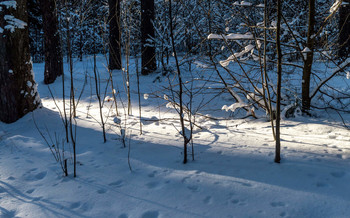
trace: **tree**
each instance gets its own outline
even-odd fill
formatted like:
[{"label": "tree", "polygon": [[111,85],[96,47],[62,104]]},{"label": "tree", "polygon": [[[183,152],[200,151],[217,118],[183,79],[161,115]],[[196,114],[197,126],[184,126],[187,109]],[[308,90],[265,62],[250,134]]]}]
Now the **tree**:
[{"label": "tree", "polygon": [[49,84],[53,83],[58,76],[63,75],[63,60],[61,48],[61,44],[59,32],[58,27],[57,10],[55,0],[40,0],[40,5],[42,13],[43,21],[45,53],[45,60],[44,83]]},{"label": "tree", "polygon": [[151,39],[155,37],[153,22],[155,15],[155,11],[154,0],[141,0],[141,42],[142,64],[142,69],[141,73],[144,75],[147,75],[157,69],[156,60],[155,47],[150,45],[151,43]]},{"label": "tree", "polygon": [[281,93],[282,73],[282,57],[281,40],[280,42],[281,36],[281,29],[282,9],[282,0],[278,0],[277,3],[277,16],[276,33],[276,37],[277,57],[277,78],[278,76],[277,85],[277,91],[276,112],[276,146],[275,157],[274,161],[279,164],[281,159],[280,154],[280,149],[281,145],[280,136],[280,128],[281,108]]},{"label": "tree", "polygon": [[314,51],[314,47],[315,21],[316,12],[315,5],[315,0],[309,0],[309,4],[308,9],[309,9],[308,16],[308,23],[307,40],[305,49],[303,51],[305,54],[303,71],[302,82],[302,109],[304,113],[308,113],[310,109],[311,104],[310,89],[310,83],[312,70]]},{"label": "tree", "polygon": [[0,6],[0,79],[0,121],[7,123],[11,123],[14,122],[28,113],[36,109],[40,104],[40,99],[37,90],[37,85],[34,79],[30,57],[28,32],[27,23],[28,18],[26,0],[8,1],[4,1],[2,0]]},{"label": "tree", "polygon": [[109,32],[110,30],[109,37],[109,69],[113,70],[122,68],[121,51],[121,35],[120,8],[120,0],[109,0]]},{"label": "tree", "polygon": [[343,0],[343,4],[340,6],[339,15],[339,31],[340,29],[338,42],[340,46],[338,55],[341,57],[346,58],[350,56],[350,0]]}]

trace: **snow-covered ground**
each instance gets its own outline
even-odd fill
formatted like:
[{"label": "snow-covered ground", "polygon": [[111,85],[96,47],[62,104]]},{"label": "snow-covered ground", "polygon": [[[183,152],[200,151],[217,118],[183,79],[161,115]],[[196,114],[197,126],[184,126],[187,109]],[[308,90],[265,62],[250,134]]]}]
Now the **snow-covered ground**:
[{"label": "snow-covered ground", "polygon": [[[98,104],[94,89],[91,59],[81,62],[76,62],[74,73],[77,97],[86,81],[84,92],[77,107],[77,177],[73,178],[72,160],[69,158],[68,177],[64,177],[62,171],[33,122],[34,119],[43,135],[49,138],[49,134],[60,142],[66,137],[59,111],[49,93],[47,86],[42,83],[44,64],[35,64],[34,69],[43,107],[28,115],[13,124],[0,123],[0,217],[115,217],[124,218],[213,217],[350,217],[350,134],[336,114],[322,114],[317,118],[299,117],[282,121],[282,164],[274,164],[274,141],[272,136],[270,123],[263,119],[234,119],[221,109],[224,104],[230,104],[228,96],[218,95],[203,111],[218,118],[199,117],[197,123],[201,128],[194,128],[194,141],[195,161],[190,160],[186,165],[182,164],[182,149],[183,141],[176,128],[179,127],[175,110],[166,107],[166,101],[161,98],[155,98],[153,93],[167,85],[167,80],[160,78],[161,82],[153,82],[157,75],[144,76],[140,78],[142,95],[149,94],[148,99],[142,98],[142,109],[143,135],[139,130],[139,118],[135,68],[131,71],[132,107],[132,116],[120,116],[122,128],[126,130],[126,149],[123,146],[118,125],[113,122],[115,115],[114,109],[109,110],[112,103],[105,101],[104,115],[109,117],[106,125],[107,131],[107,142],[103,143]],[[50,87],[62,112],[62,78],[59,79]],[[126,105],[126,96],[123,84],[122,72],[114,71],[116,89]],[[101,75],[101,90],[105,90],[108,74],[100,58],[98,69]],[[120,114],[125,114],[118,96]],[[66,83],[69,84],[69,73],[66,69]],[[108,88],[106,101],[112,96]],[[68,152],[72,149],[67,146],[66,156],[71,156]],[[131,172],[128,163],[128,153],[130,157]],[[70,91],[67,85],[66,94]],[[346,120],[350,117],[344,114]]]}]

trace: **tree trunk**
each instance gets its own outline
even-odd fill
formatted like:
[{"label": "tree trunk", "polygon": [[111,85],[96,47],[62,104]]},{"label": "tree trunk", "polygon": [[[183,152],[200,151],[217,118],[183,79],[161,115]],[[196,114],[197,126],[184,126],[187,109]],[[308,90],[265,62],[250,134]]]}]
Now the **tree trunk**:
[{"label": "tree trunk", "polygon": [[154,0],[141,0],[141,42],[142,64],[142,69],[141,73],[144,75],[147,75],[152,72],[156,70],[157,66],[156,63],[155,48],[148,45],[152,42],[148,41],[155,36],[153,23],[151,22],[154,20],[155,12]]},{"label": "tree trunk", "polygon": [[306,60],[305,58],[304,63],[302,81],[302,111],[307,114],[310,109],[311,104],[310,91],[310,81],[312,69],[313,62],[314,48],[314,40],[313,36],[315,32],[314,30],[315,24],[315,0],[309,0],[309,4],[308,23],[307,42],[306,47],[307,45],[308,50],[305,54],[306,56]]},{"label": "tree trunk", "polygon": [[[343,4],[340,8],[339,13],[339,37],[338,41],[339,45],[339,51],[338,53],[339,57],[346,59],[346,58],[350,57],[350,0],[343,0]],[[349,4],[344,4],[344,3],[348,3]]]},{"label": "tree trunk", "polygon": [[54,82],[57,77],[63,75],[63,60],[61,48],[61,44],[60,37],[58,29],[58,22],[57,15],[56,0],[40,0],[40,5],[42,13],[43,21],[44,38],[45,48],[45,60],[44,83],[46,84],[50,84]]},{"label": "tree trunk", "polygon": [[281,101],[281,97],[282,67],[282,54],[280,38],[281,38],[281,28],[282,8],[282,0],[278,0],[277,3],[277,22],[276,37],[277,57],[277,78],[278,76],[277,85],[277,91],[276,112],[276,142],[275,153],[275,157],[274,161],[279,164],[281,159],[280,154],[280,146],[281,148],[280,141],[280,129]]},{"label": "tree trunk", "polygon": [[117,70],[122,69],[121,50],[121,32],[120,11],[120,0],[109,0],[109,32],[110,30],[109,37],[109,69],[112,70]]},{"label": "tree trunk", "polygon": [[[7,123],[11,123],[14,122],[28,113],[36,109],[40,104],[39,94],[37,92],[37,85],[34,80],[34,75],[32,69],[32,64],[30,58],[29,43],[28,30],[27,25],[23,26],[14,27],[14,29],[4,29],[5,25],[13,26],[3,19],[5,15],[10,15],[26,23],[27,23],[27,9],[26,0],[17,0],[17,5],[16,9],[3,7],[0,11],[0,82],[0,121]],[[20,24],[20,22],[15,22]]]}]

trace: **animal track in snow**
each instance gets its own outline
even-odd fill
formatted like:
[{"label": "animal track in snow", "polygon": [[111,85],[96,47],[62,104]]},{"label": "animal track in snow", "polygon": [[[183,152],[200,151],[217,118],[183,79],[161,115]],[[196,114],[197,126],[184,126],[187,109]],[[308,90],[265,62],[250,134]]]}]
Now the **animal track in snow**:
[{"label": "animal track in snow", "polygon": [[325,187],[329,187],[329,185],[325,183],[321,182],[317,182],[316,185],[316,187],[322,188]]},{"label": "animal track in snow", "polygon": [[11,176],[6,179],[8,180],[13,180],[11,181],[15,180],[15,178]]},{"label": "animal track in snow", "polygon": [[28,171],[22,176],[24,176],[24,180],[27,181],[31,182],[41,180],[45,178],[47,174],[46,170],[39,173],[33,174],[33,169]]},{"label": "animal track in snow", "polygon": [[193,192],[195,192],[199,191],[199,187],[195,185],[190,185],[186,187]]},{"label": "animal track in snow", "polygon": [[203,203],[207,204],[211,204],[212,202],[212,197],[211,196],[207,196],[203,201]]},{"label": "animal track in snow", "polygon": [[75,202],[70,205],[70,209],[75,209],[79,207],[80,207],[81,203],[79,202]]},{"label": "animal track in snow", "polygon": [[157,171],[154,171],[147,176],[152,178],[156,176],[155,175],[157,174]]},{"label": "animal track in snow", "polygon": [[104,189],[100,189],[96,192],[99,194],[104,194],[108,191]]},{"label": "animal track in snow", "polygon": [[160,186],[159,187],[159,182],[150,182],[146,184],[147,188],[152,189],[159,188]]},{"label": "animal track in snow", "polygon": [[158,218],[159,216],[159,212],[157,211],[149,211],[145,212],[143,215],[142,213],[142,218]]},{"label": "animal track in snow", "polygon": [[118,187],[118,188],[124,186],[124,181],[123,180],[119,180],[114,182],[113,182],[109,184],[109,186]]},{"label": "animal track in snow", "polygon": [[341,172],[333,172],[329,173],[334,177],[337,178],[341,178],[345,176],[345,172],[339,171]]},{"label": "animal track in snow", "polygon": [[284,217],[288,214],[285,212],[281,212],[280,215],[282,217]]},{"label": "animal track in snow", "polygon": [[30,189],[26,191],[27,194],[31,194],[36,190],[34,189]]},{"label": "animal track in snow", "polygon": [[124,213],[120,215],[119,214],[118,218],[128,218],[128,215]]},{"label": "animal track in snow", "polygon": [[246,200],[234,199],[233,198],[230,202],[233,204],[241,206],[243,206],[247,205]]}]

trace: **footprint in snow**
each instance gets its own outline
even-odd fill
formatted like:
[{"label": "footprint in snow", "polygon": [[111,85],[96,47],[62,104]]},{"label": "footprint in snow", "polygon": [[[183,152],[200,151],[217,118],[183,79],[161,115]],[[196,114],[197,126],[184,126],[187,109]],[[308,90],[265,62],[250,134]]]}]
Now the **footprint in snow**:
[{"label": "footprint in snow", "polygon": [[149,211],[145,212],[143,215],[142,213],[142,218],[158,218],[159,216],[159,212],[157,211]]},{"label": "footprint in snow", "polygon": [[41,180],[46,177],[47,173],[48,172],[44,171],[42,172],[41,172],[35,175],[35,179],[40,180]]},{"label": "footprint in snow", "polygon": [[273,207],[283,207],[287,205],[283,202],[272,202],[271,205]]},{"label": "footprint in snow", "polygon": [[27,194],[31,194],[36,190],[34,189],[30,189],[26,191]]},{"label": "footprint in snow", "polygon": [[8,180],[13,180],[11,181],[15,180],[15,178],[11,176],[6,179]]},{"label": "footprint in snow", "polygon": [[104,194],[108,191],[104,189],[100,189],[96,192],[99,194]]},{"label": "footprint in snow", "polygon": [[186,187],[193,192],[195,192],[199,191],[199,187],[195,185],[190,185]]},{"label": "footprint in snow", "polygon": [[157,171],[154,171],[147,176],[152,178],[156,176],[155,175],[157,174]]},{"label": "footprint in snow", "polygon": [[341,178],[345,176],[345,172],[340,171],[338,172],[333,172],[329,173],[334,177],[337,178]]},{"label": "footprint in snow", "polygon": [[231,203],[236,205],[243,206],[247,205],[246,200],[234,199],[233,200],[232,198]]},{"label": "footprint in snow", "polygon": [[325,187],[329,187],[329,185],[325,183],[321,182],[317,182],[316,185],[316,187],[322,188]]},{"label": "footprint in snow", "polygon": [[150,182],[146,184],[147,188],[151,189],[155,189],[155,188],[159,187],[159,182]]},{"label": "footprint in snow", "polygon": [[280,215],[280,217],[284,217],[288,214],[285,212],[281,212]]},{"label": "footprint in snow", "polygon": [[110,186],[117,187],[118,188],[123,186],[124,185],[124,181],[123,180],[120,180],[113,182],[108,185]]},{"label": "footprint in snow", "polygon": [[212,202],[212,197],[211,196],[207,196],[203,201],[203,203],[207,204],[211,204]]},{"label": "footprint in snow", "polygon": [[70,205],[70,209],[75,209],[79,207],[80,207],[81,203],[79,202],[75,202]]},{"label": "footprint in snow", "polygon": [[128,215],[124,213],[120,215],[119,214],[118,218],[128,218]]}]

